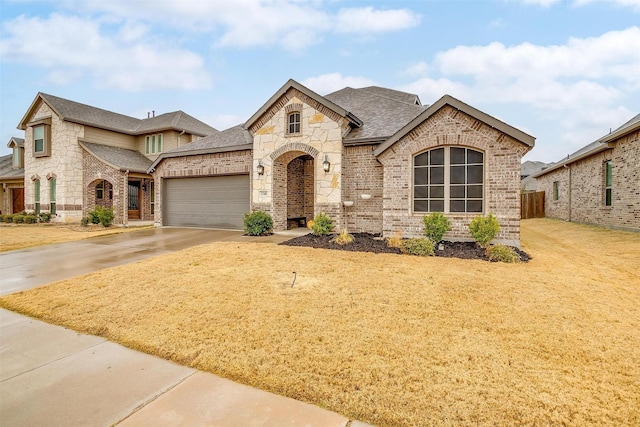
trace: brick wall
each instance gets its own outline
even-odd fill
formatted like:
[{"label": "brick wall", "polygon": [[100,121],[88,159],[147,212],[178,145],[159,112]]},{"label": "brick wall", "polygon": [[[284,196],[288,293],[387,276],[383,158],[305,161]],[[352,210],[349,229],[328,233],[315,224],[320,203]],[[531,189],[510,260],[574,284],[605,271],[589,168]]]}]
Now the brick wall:
[{"label": "brick wall", "polygon": [[[640,132],[635,132],[619,139],[612,148],[543,175],[538,178],[538,190],[545,190],[545,206],[546,216],[571,221],[587,223],[610,227],[640,230]],[[612,160],[612,206],[605,206],[605,162]],[[559,181],[559,201],[553,201],[553,181]]]},{"label": "brick wall", "polygon": [[[497,218],[502,228],[495,241],[518,246],[519,242],[520,201],[519,203],[521,157],[529,150],[527,146],[471,117],[446,105],[380,155],[379,159],[384,167],[383,216],[383,234],[390,237],[398,230],[403,230],[405,237],[421,236],[423,232],[422,220],[423,214],[412,213],[412,180],[413,155],[440,146],[463,146],[483,151],[485,155],[485,178],[484,201],[485,213],[493,213]],[[468,231],[468,225],[477,214],[447,214],[452,223],[452,230],[445,235],[446,240],[473,240]]]},{"label": "brick wall", "polygon": [[[373,145],[345,147],[343,153],[343,200],[355,202],[352,207],[343,207],[344,215],[344,224],[349,231],[358,232],[382,233],[383,229],[382,201],[383,193],[383,165],[372,155]],[[361,194],[368,194],[372,197],[367,200],[361,198]]]},{"label": "brick wall", "polygon": [[155,186],[155,209],[154,222],[158,225],[162,225],[162,210],[163,178],[188,177],[211,176],[221,175],[242,174],[246,173],[253,174],[252,167],[252,150],[239,151],[170,158],[164,159],[157,167],[153,175]]},{"label": "brick wall", "polygon": [[96,207],[96,185],[102,180],[109,182],[113,188],[113,199],[109,201],[106,190],[103,203],[97,202],[103,206],[113,208],[115,216],[114,219],[114,224],[120,225],[125,223],[127,205],[125,173],[117,169],[107,165],[100,161],[92,155],[83,150],[83,180],[84,194],[82,215],[85,216]]}]

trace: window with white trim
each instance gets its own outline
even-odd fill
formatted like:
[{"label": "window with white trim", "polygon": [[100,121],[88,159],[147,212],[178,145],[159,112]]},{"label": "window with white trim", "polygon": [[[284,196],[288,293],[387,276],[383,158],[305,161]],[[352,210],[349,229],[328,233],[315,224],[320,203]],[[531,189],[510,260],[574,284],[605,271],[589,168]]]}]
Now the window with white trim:
[{"label": "window with white trim", "polygon": [[559,181],[554,181],[553,184],[553,199],[554,201],[558,201],[559,199]]},{"label": "window with white trim", "polygon": [[162,153],[163,145],[163,135],[161,132],[160,134],[148,135],[145,138],[145,154],[158,154]]},{"label": "window with white trim", "polygon": [[439,147],[414,156],[413,163],[413,211],[422,213],[433,212],[456,213],[482,213],[484,209],[484,154],[480,151],[464,147]]}]

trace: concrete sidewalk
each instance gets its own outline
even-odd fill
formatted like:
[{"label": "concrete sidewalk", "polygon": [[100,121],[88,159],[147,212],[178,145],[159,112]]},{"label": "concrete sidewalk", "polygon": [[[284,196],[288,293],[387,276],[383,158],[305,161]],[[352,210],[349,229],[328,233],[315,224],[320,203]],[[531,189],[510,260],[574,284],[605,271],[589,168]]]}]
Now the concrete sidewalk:
[{"label": "concrete sidewalk", "polygon": [[84,426],[88,425],[157,426],[293,426],[361,427],[367,425],[315,406],[246,386],[152,356],[134,351],[99,337],[84,335],[5,310],[0,309],[0,426]]}]

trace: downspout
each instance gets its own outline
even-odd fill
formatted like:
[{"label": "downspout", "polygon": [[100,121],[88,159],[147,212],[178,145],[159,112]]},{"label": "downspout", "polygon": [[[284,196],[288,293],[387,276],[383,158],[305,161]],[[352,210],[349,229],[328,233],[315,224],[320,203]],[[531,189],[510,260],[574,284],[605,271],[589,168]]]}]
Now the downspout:
[{"label": "downspout", "polygon": [[[126,191],[123,191],[123,226],[126,226],[128,223],[128,176],[130,171],[131,170],[127,169],[124,174],[124,182],[123,189]],[[126,197],[124,197],[125,192],[126,193]]]},{"label": "downspout", "polygon": [[183,135],[186,131],[187,130],[182,130],[179,134],[177,140],[177,146],[179,147],[181,144],[181,137],[180,139],[181,135]]},{"label": "downspout", "polygon": [[572,171],[571,164],[564,165],[564,167],[568,169],[568,221],[571,222],[572,220]]}]

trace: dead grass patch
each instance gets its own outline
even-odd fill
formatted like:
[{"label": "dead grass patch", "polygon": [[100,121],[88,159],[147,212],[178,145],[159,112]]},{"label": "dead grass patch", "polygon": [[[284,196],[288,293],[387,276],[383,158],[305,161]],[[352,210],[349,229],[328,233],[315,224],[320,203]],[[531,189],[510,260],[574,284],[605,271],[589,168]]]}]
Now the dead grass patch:
[{"label": "dead grass patch", "polygon": [[[269,391],[306,401],[379,426],[434,425],[634,425],[640,424],[640,234],[606,230],[550,220],[527,220],[522,223],[523,248],[534,257],[529,263],[509,264],[437,258],[421,258],[387,254],[358,253],[249,243],[220,243],[202,246],[3,297],[0,306],[85,332],[100,335],[124,345]],[[295,287],[291,287],[294,271],[298,272]]]},{"label": "dead grass patch", "polygon": [[114,227],[106,228],[101,225],[91,225],[87,227],[83,227],[78,224],[51,224],[0,224],[0,252],[27,248],[36,246],[80,240],[92,237],[138,230],[149,227]]}]

